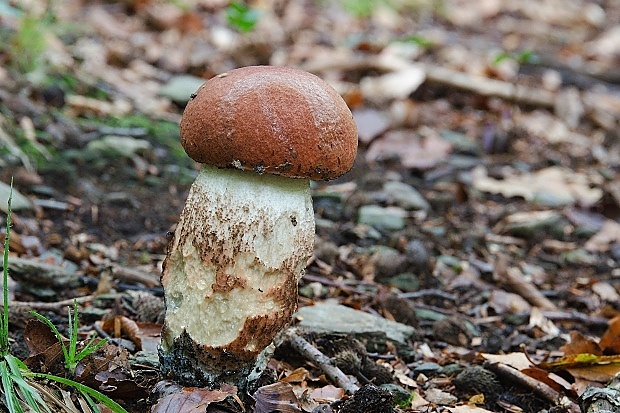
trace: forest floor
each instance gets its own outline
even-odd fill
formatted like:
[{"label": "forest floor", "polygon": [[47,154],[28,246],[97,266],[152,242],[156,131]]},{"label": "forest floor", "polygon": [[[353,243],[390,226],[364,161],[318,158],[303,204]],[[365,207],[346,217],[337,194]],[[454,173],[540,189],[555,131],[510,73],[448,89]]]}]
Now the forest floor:
[{"label": "forest floor", "polygon": [[[356,412],[410,411],[421,412],[578,412],[593,412],[583,394],[587,387],[604,388],[620,369],[620,2],[609,0],[438,1],[428,0],[259,0],[235,4],[224,0],[0,1],[0,220],[4,227],[9,182],[14,179],[9,266],[11,351],[34,371],[64,374],[59,347],[27,310],[34,309],[49,318],[67,336],[67,308],[78,298],[81,334],[107,336],[111,341],[72,378],[103,392],[132,412],[179,412],[217,411]],[[337,181],[312,184],[317,230],[315,253],[300,283],[300,311],[336,304],[350,310],[354,321],[370,315],[407,334],[403,339],[393,338],[381,323],[375,331],[347,329],[325,320],[304,336],[308,345],[327,355],[345,373],[346,381],[333,381],[318,362],[282,344],[269,365],[278,383],[264,386],[242,406],[232,390],[180,389],[164,381],[158,369],[157,353],[164,306],[159,279],[169,240],[198,169],[180,147],[178,125],[186,102],[202,81],[236,67],[267,64],[293,66],[325,78],[344,98],[358,123],[360,145],[354,169]],[[79,393],[55,386],[52,391],[79,404]],[[347,386],[362,387],[355,395],[346,394]],[[297,316],[292,326],[303,327],[304,317]],[[91,411],[85,404],[69,411]]]}]

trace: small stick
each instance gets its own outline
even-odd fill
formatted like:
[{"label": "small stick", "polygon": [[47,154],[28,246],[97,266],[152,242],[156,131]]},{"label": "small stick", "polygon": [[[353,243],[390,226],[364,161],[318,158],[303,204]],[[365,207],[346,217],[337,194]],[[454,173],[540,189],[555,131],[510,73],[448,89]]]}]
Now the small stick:
[{"label": "small stick", "polygon": [[568,413],[579,413],[580,409],[577,404],[573,402],[565,396],[555,390],[548,385],[525,374],[516,369],[504,364],[498,363],[485,363],[484,367],[493,371],[497,374],[530,389],[539,396],[551,402],[564,407]]},{"label": "small stick", "polygon": [[29,307],[33,309],[40,310],[60,310],[68,306],[72,306],[75,301],[80,304],[88,302],[94,300],[95,296],[93,295],[84,296],[55,302],[39,302],[35,301],[31,302],[25,301],[10,301],[9,306],[14,306]]},{"label": "small stick", "polygon": [[359,388],[356,384],[351,381],[338,367],[334,366],[330,358],[325,355],[310,343],[291,330],[285,334],[285,340],[301,355],[308,360],[315,362],[328,378],[334,382],[338,386],[344,389],[347,394],[354,394]]}]

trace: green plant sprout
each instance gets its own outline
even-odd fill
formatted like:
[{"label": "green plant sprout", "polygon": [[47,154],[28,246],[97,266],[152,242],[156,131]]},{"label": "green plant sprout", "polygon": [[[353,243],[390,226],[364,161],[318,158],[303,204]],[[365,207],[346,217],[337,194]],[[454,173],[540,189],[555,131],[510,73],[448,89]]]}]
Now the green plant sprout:
[{"label": "green plant sprout", "polygon": [[[52,413],[51,409],[43,399],[39,391],[28,383],[28,379],[45,379],[74,388],[80,393],[94,412],[101,413],[95,401],[103,404],[116,413],[128,413],[125,409],[112,399],[96,390],[72,380],[50,374],[33,372],[21,361],[10,353],[9,334],[8,270],[11,216],[11,206],[13,191],[13,178],[11,181],[8,202],[3,257],[3,284],[2,288],[3,296],[2,315],[0,319],[0,389],[2,393],[1,398],[9,413],[42,412]],[[56,327],[45,317],[36,313],[37,317],[50,326],[63,346],[63,351],[67,368],[73,364],[73,374],[77,363],[89,354],[95,351],[107,341],[103,340],[93,345],[93,339],[78,353],[77,351],[78,317],[77,304],[74,300],[73,316],[69,309],[69,326],[70,340],[69,347],[66,347]],[[63,404],[59,398],[59,404]]]},{"label": "green plant sprout", "polygon": [[95,343],[96,337],[92,337],[90,341],[78,352],[77,350],[78,332],[78,310],[77,301],[74,299],[73,315],[71,309],[68,310],[69,338],[69,344],[66,346],[64,338],[53,323],[46,317],[34,311],[30,311],[31,314],[44,323],[52,330],[62,347],[63,354],[65,361],[65,365],[71,376],[74,376],[76,368],[79,362],[106,344],[107,338]]},{"label": "green plant sprout", "polygon": [[239,2],[231,2],[229,6],[226,9],[226,16],[229,24],[241,32],[248,32],[252,31],[260,16],[259,11],[244,4]]},{"label": "green plant sprout", "polygon": [[497,55],[493,60],[493,64],[498,64],[507,59],[511,59],[515,61],[519,64],[534,63],[538,61],[539,57],[531,50],[521,50],[523,51],[509,52],[503,52]]}]

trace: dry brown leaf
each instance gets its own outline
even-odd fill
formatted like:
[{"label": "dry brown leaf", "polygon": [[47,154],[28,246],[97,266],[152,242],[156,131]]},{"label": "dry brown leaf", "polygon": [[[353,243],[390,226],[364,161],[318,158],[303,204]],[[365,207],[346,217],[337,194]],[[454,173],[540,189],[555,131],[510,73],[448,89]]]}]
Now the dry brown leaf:
[{"label": "dry brown leaf", "polygon": [[514,353],[502,354],[496,354],[482,353],[481,357],[493,363],[501,363],[513,367],[518,370],[522,370],[531,367],[532,363],[524,353],[518,352],[512,352]]},{"label": "dry brown leaf", "polygon": [[589,365],[590,366],[568,368],[566,369],[574,378],[578,378],[583,380],[587,380],[601,384],[607,383],[609,381],[620,372],[620,357],[616,357],[616,363]]},{"label": "dry brown leaf", "polygon": [[539,201],[555,205],[570,205],[576,203],[585,206],[591,206],[602,198],[603,193],[601,189],[591,187],[594,182],[588,175],[575,172],[571,170],[559,167],[550,167],[535,172],[510,175],[501,180],[488,177],[485,167],[479,166],[472,171],[472,186],[479,191],[502,195],[507,198],[516,197],[521,197],[528,201]]},{"label": "dry brown leaf", "polygon": [[343,398],[345,393],[344,389],[332,385],[328,385],[323,387],[314,389],[310,392],[310,397],[315,400],[322,402],[330,403],[334,401],[339,400]]},{"label": "dry brown leaf", "polygon": [[534,367],[527,367],[529,368],[522,369],[521,372],[536,380],[546,384],[556,391],[559,392],[570,390],[572,389],[569,383],[562,379],[558,376],[545,370]]},{"label": "dry brown leaf", "polygon": [[612,220],[606,220],[601,229],[585,243],[585,249],[589,251],[602,252],[606,252],[610,250],[613,243],[620,243],[620,223]]},{"label": "dry brown leaf", "polygon": [[431,133],[424,137],[418,135],[410,131],[400,130],[390,131],[374,141],[371,145],[366,155],[366,159],[371,163],[387,159],[397,158],[401,160],[402,165],[408,168],[425,170],[433,167],[445,159],[452,149],[451,145],[436,134]]},{"label": "dry brown leaf", "polygon": [[156,352],[161,340],[161,333],[162,325],[157,323],[145,322],[137,322],[138,331],[136,333],[136,338],[140,340],[141,346],[141,350],[149,352]]},{"label": "dry brown leaf", "polygon": [[416,66],[412,64],[410,66],[398,71],[374,77],[366,77],[360,80],[360,87],[364,98],[375,103],[380,104],[396,99],[405,99],[419,87],[425,81],[425,70],[420,66]]},{"label": "dry brown leaf", "polygon": [[605,354],[613,354],[620,355],[620,316],[617,316],[609,322],[609,326],[607,330],[603,335],[599,343],[598,344],[602,349]]},{"label": "dry brown leaf", "polygon": [[253,395],[255,402],[254,413],[270,413],[276,411],[283,413],[301,413],[300,404],[290,384],[282,382],[278,382],[273,384],[261,387]]},{"label": "dry brown leaf", "polygon": [[133,342],[139,349],[142,349],[141,334],[137,323],[125,316],[115,316],[115,317],[104,320],[101,325],[102,329],[116,338],[120,338],[121,337],[126,338]]},{"label": "dry brown leaf", "polygon": [[181,392],[169,395],[159,400],[157,404],[152,407],[151,413],[204,413],[208,405],[212,403],[224,401],[231,393],[226,391],[218,390],[211,390],[203,388],[183,388]]},{"label": "dry brown leaf", "polygon": [[561,347],[560,349],[566,356],[582,354],[602,355],[603,353],[601,348],[597,342],[590,338],[586,337],[581,333],[577,331],[570,331],[570,341]]},{"label": "dry brown leaf", "polygon": [[488,410],[474,405],[460,405],[462,406],[451,407],[447,407],[447,411],[451,413],[490,413],[492,412]]},{"label": "dry brown leaf", "polygon": [[309,377],[310,377],[310,374],[308,370],[302,367],[296,369],[281,380],[281,381],[289,383],[300,383],[304,381]]}]

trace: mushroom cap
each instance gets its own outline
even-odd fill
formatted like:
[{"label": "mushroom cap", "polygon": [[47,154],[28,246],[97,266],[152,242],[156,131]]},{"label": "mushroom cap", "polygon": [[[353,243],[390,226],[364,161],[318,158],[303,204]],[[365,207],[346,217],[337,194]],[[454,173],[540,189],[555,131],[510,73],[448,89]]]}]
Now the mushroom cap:
[{"label": "mushroom cap", "polygon": [[326,180],[337,178],[351,169],[356,155],[358,141],[357,128],[351,113],[341,96],[328,84],[313,74],[297,69],[273,66],[250,66],[232,70],[216,76],[205,82],[187,104],[180,125],[181,142],[188,155],[198,162],[223,168],[228,167],[295,178]]}]

